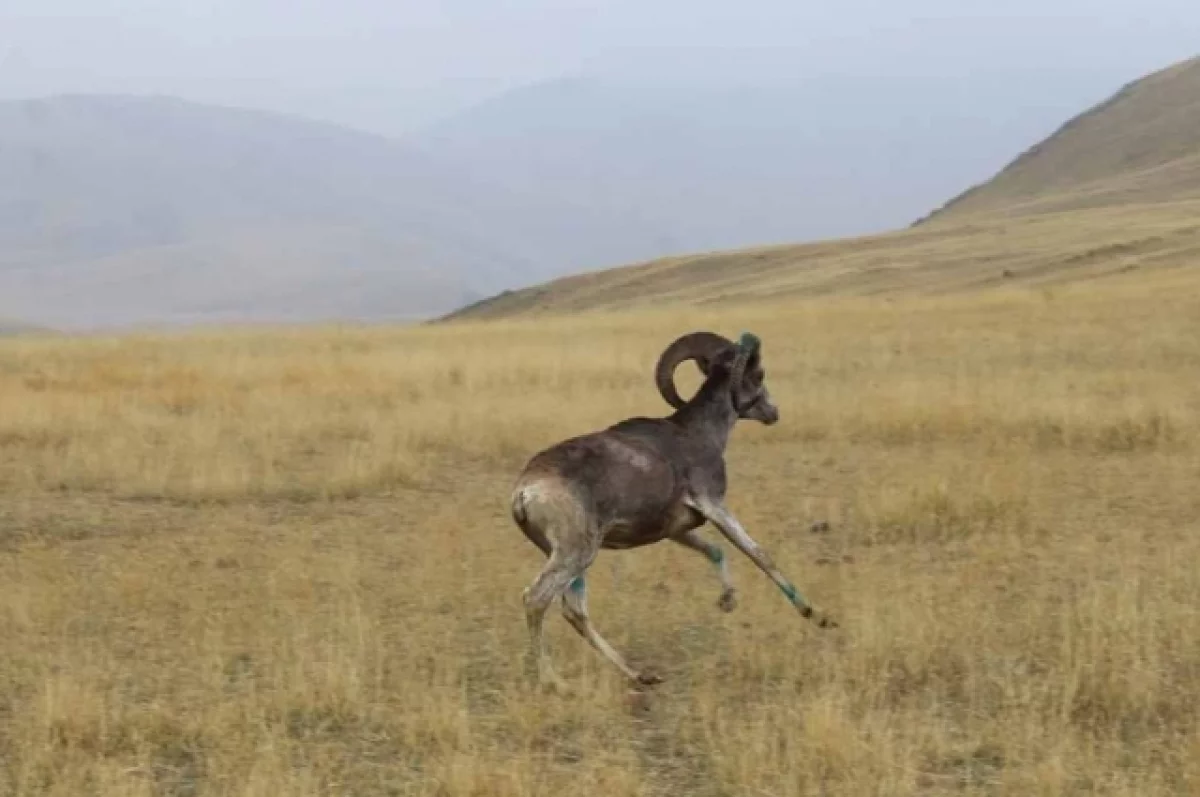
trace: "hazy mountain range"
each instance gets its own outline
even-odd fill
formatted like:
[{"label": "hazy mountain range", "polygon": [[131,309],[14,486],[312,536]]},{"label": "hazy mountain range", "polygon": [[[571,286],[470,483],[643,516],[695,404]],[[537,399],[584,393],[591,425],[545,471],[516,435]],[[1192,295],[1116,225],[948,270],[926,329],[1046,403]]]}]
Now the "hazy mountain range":
[{"label": "hazy mountain range", "polygon": [[397,140],[294,117],[152,97],[68,96],[0,103],[0,317],[65,327],[182,321],[372,319],[437,315],[486,295],[567,274],[672,254],[851,235],[905,225],[992,173],[1075,111],[1113,90],[1099,75],[1069,71],[1031,76],[1016,74],[851,78],[824,75],[680,74],[649,77],[618,72],[539,83],[501,96]]}]

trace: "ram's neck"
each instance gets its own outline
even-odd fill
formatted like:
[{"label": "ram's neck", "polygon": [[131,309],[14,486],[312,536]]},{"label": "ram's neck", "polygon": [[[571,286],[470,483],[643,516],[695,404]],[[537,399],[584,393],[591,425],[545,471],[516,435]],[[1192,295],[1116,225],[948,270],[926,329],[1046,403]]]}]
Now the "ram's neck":
[{"label": "ram's neck", "polygon": [[704,440],[714,445],[723,452],[727,446],[731,432],[738,419],[730,398],[728,377],[706,380],[694,397],[670,417],[690,435]]}]

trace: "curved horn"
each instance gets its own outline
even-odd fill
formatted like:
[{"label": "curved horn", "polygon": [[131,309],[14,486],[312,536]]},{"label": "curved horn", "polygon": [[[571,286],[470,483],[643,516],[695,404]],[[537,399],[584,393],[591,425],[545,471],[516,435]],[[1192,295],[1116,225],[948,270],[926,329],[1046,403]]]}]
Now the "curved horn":
[{"label": "curved horn", "polygon": [[681,398],[674,383],[674,373],[679,364],[690,359],[695,360],[701,371],[707,375],[711,361],[722,351],[732,347],[733,343],[722,336],[711,332],[700,331],[686,334],[678,338],[667,347],[660,356],[655,369],[655,378],[658,389],[663,398],[675,409],[681,408],[685,403]]}]

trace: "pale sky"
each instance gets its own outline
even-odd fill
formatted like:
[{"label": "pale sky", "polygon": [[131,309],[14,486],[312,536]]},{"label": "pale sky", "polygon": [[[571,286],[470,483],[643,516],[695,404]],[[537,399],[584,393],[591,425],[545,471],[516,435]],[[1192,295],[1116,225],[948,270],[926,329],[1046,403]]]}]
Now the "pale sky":
[{"label": "pale sky", "polygon": [[161,93],[197,100],[291,112],[392,135],[510,87],[582,71],[667,68],[674,53],[702,47],[742,48],[726,56],[734,62],[759,48],[775,48],[764,58],[786,69],[861,74],[962,71],[1035,75],[1039,69],[1083,70],[1120,83],[1200,51],[1200,4],[1193,0],[851,0],[814,3],[795,0],[617,0],[449,0],[440,4],[395,0],[0,0],[0,99],[60,93]]}]

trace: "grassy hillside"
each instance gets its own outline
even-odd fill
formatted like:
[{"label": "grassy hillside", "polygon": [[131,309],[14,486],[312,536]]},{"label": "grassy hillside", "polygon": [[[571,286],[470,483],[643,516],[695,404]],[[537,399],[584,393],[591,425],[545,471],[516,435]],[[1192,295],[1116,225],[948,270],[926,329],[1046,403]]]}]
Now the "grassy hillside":
[{"label": "grassy hillside", "polygon": [[953,199],[933,219],[957,219],[984,214],[1034,214],[1089,207],[1124,205],[1150,205],[1200,197],[1200,56],[1150,75],[1128,85],[1101,104],[1068,121],[1060,130],[1019,157],[990,181]]},{"label": "grassy hillside", "polygon": [[[1199,492],[1200,274],[1189,270],[1126,275],[1058,291],[889,300],[865,298],[574,318],[368,330],[324,329],[0,342],[0,792],[15,795],[411,795],[515,797],[561,793],[614,795],[1108,795],[1162,797],[1200,790]],[[812,629],[740,555],[730,558],[742,600],[733,615],[717,611],[718,581],[707,561],[671,545],[601,555],[590,576],[593,619],[615,645],[669,679],[638,702],[555,612],[547,627],[556,662],[580,693],[568,700],[529,692],[521,668],[527,638],[520,597],[541,559],[506,516],[507,493],[522,460],[547,442],[633,414],[665,411],[650,378],[655,355],[674,334],[697,327],[759,332],[781,424],[736,429],[730,449],[731,506],[799,586],[843,623],[833,634]]]},{"label": "grassy hillside", "polygon": [[675,257],[628,267],[570,277],[488,299],[457,311],[450,318],[487,318],[655,305],[665,300],[701,303],[852,294],[932,294],[996,286],[1038,287],[1099,278],[1136,269],[1148,271],[1190,266],[1200,254],[1200,60],[1192,60],[1143,79],[1079,118],[1014,162],[992,181],[949,204],[947,208],[912,228],[875,236]]},{"label": "grassy hillside", "polygon": [[1096,280],[1131,271],[1166,271],[1193,266],[1200,258],[1200,201],[1179,201],[1166,206],[1101,208],[1015,218],[981,216],[964,223],[947,222],[871,237],[663,259],[646,264],[573,276],[479,301],[446,317],[453,320],[556,314],[660,305],[664,301],[698,304],[761,301],[784,297],[824,297],[840,295],[927,295],[995,287],[1049,287],[1082,280]]}]

